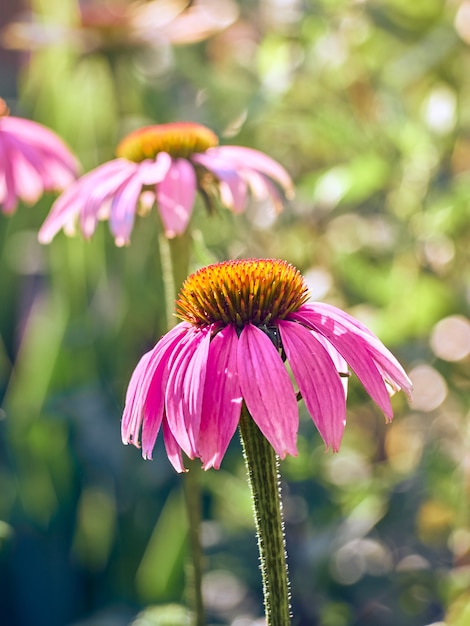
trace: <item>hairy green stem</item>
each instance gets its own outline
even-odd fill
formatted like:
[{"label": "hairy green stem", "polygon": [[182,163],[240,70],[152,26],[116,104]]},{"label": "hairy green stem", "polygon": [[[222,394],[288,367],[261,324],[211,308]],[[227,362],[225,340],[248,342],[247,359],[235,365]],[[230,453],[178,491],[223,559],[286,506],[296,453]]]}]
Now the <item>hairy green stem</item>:
[{"label": "hairy green stem", "polygon": [[290,622],[290,598],[280,487],[280,479],[278,469],[278,459],[272,447],[261,432],[244,404],[239,425],[245,462],[252,496],[262,576],[265,610],[267,626],[288,626]]},{"label": "hairy green stem", "polygon": [[191,557],[191,563],[187,577],[187,587],[186,591],[188,602],[194,613],[194,622],[195,626],[205,626],[205,612],[202,591],[202,580],[203,570],[202,563],[203,557],[200,539],[201,506],[200,485],[199,480],[200,464],[194,461],[188,461],[189,471],[184,474],[183,481],[184,492],[189,526],[188,532]]},{"label": "hairy green stem", "polygon": [[[201,500],[199,478],[200,467],[194,462],[189,462],[189,471],[183,475],[183,487],[188,520],[188,528],[191,562],[188,568],[186,580],[187,587],[186,591],[188,602],[193,611],[194,617],[193,626],[205,626],[205,614],[202,591],[202,551],[200,539],[201,509]],[[174,315],[176,297],[182,284],[188,275],[189,265],[189,256],[191,243],[189,234],[187,233],[173,239],[168,239],[162,234],[159,239],[160,256],[163,282],[165,294],[167,329],[171,329],[177,321]]]}]

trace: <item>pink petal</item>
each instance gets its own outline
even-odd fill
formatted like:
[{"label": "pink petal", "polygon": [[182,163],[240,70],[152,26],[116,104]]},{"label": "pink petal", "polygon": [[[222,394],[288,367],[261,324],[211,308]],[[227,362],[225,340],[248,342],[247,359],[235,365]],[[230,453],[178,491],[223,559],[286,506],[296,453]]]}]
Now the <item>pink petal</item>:
[{"label": "pink petal", "polygon": [[142,429],[142,453],[144,458],[152,458],[152,452],[161,423],[164,411],[164,392],[169,375],[169,365],[175,352],[183,345],[190,326],[188,323],[183,322],[176,326],[164,336],[160,340],[153,349],[144,355],[139,362],[130,380],[127,393],[121,428],[123,442],[139,446],[139,436]]},{"label": "pink petal", "polygon": [[201,412],[210,338],[210,327],[201,330],[196,328],[188,331],[188,340],[171,365],[171,369],[166,388],[166,410],[169,426],[176,440],[180,446],[191,459],[197,455],[197,446],[201,416]]},{"label": "pink petal", "polygon": [[77,161],[57,136],[49,130],[36,123],[13,117],[2,117],[0,121],[0,202],[3,206],[5,212],[13,212],[19,198],[30,204],[36,202],[45,190],[60,189],[73,180],[77,172],[78,166]]},{"label": "pink petal", "polygon": [[[221,201],[229,208],[237,212],[243,211],[246,205],[247,197],[247,183],[254,198],[258,200],[263,200],[270,197],[278,213],[283,209],[283,198],[277,187],[273,184],[272,180],[262,169],[258,169],[252,165],[249,158],[244,161],[236,158],[232,159],[227,155],[231,153],[226,148],[236,148],[231,146],[224,146],[209,150],[205,153],[193,155],[192,160],[202,165],[215,174],[220,180],[219,188],[221,195]],[[272,163],[279,165],[261,153],[243,148],[239,150],[247,150],[268,159]]]},{"label": "pink petal", "polygon": [[165,418],[162,425],[164,440],[165,447],[168,458],[175,469],[179,473],[187,471],[184,466],[181,451],[181,449],[173,435],[169,427],[168,423]]},{"label": "pink petal", "polygon": [[116,192],[112,201],[110,217],[110,229],[115,238],[116,245],[121,246],[129,242],[135,219],[137,208],[138,199],[142,189],[142,184],[137,174],[134,174],[124,181]]},{"label": "pink petal", "polygon": [[124,412],[121,424],[121,432],[122,442],[126,445],[131,443],[140,448],[140,443],[139,438],[143,415],[142,396],[142,380],[146,373],[152,354],[152,350],[142,356],[133,372],[127,389]]},{"label": "pink petal", "polygon": [[271,341],[264,332],[249,323],[243,328],[239,340],[237,355],[237,362],[241,391],[248,409],[255,422],[281,458],[288,454],[297,455],[296,442],[298,427],[298,411],[294,388],[279,354]]},{"label": "pink petal", "polygon": [[197,42],[207,38],[230,25],[237,19],[238,13],[238,8],[236,3],[218,0],[218,2],[205,2],[200,0],[191,2],[182,12],[165,26],[164,31],[165,35],[172,44],[185,44]]},{"label": "pink petal", "polygon": [[325,337],[316,331],[310,330],[310,333],[312,333],[317,341],[322,345],[329,355],[334,365],[337,372],[339,373],[345,397],[347,399],[349,374],[349,367],[347,362],[341,355]]},{"label": "pink petal", "polygon": [[176,159],[173,162],[166,176],[157,186],[156,194],[160,213],[166,235],[169,239],[183,233],[187,227],[192,211],[196,192],[197,184],[196,175],[192,165],[184,159]]},{"label": "pink petal", "polygon": [[61,161],[57,161],[54,157],[44,153],[44,151],[40,151],[39,156],[41,163],[40,171],[43,181],[45,189],[51,191],[62,191],[69,185],[76,180],[76,172],[68,169]]},{"label": "pink petal", "polygon": [[236,331],[232,326],[228,326],[215,335],[211,341],[207,358],[207,369],[202,408],[198,448],[198,455],[202,460],[203,468],[207,470],[211,467],[218,469],[229,444],[236,430],[239,420],[242,403],[242,399],[237,370],[237,353],[238,339]]},{"label": "pink petal", "polygon": [[333,318],[316,312],[308,305],[304,305],[295,312],[289,315],[289,319],[299,322],[323,335],[343,357],[354,371],[368,393],[390,420],[393,415],[389,396],[386,386],[373,358],[367,350],[367,342],[363,336],[346,328]]},{"label": "pink petal", "polygon": [[343,386],[334,364],[328,353],[312,333],[296,322],[278,321],[282,342],[288,361],[308,410],[327,447],[332,447],[333,451],[339,450],[346,419],[346,404]]},{"label": "pink petal", "polygon": [[[93,203],[93,193],[100,189],[102,184],[107,185],[107,196],[111,195],[136,168],[136,164],[123,159],[117,159],[104,164],[88,173],[72,184],[53,204],[51,210],[39,232],[38,238],[40,242],[46,244],[50,242],[60,229],[69,224],[79,215],[85,203],[91,199],[93,208],[97,213],[100,207]],[[86,231],[89,232],[88,221]]]},{"label": "pink petal", "polygon": [[244,168],[250,168],[264,174],[278,183],[285,191],[288,197],[292,196],[294,191],[292,179],[284,168],[277,162],[263,153],[259,151],[244,147],[236,146],[220,146],[206,151],[205,155],[216,157],[220,159],[222,163],[229,161],[233,164],[233,169]]},{"label": "pink petal", "polygon": [[236,213],[240,213],[245,209],[247,200],[247,184],[234,168],[226,166],[221,166],[217,158],[212,158],[206,153],[192,155],[192,160],[202,165],[208,170],[215,174],[220,181],[219,187],[222,204]]},{"label": "pink petal", "polygon": [[17,196],[27,203],[32,204],[36,202],[40,197],[45,189],[45,185],[40,172],[41,166],[37,153],[26,145],[18,141],[13,135],[4,134],[1,139],[6,149],[11,164],[14,180],[15,192]]},{"label": "pink petal", "polygon": [[269,194],[266,184],[267,179],[256,171],[248,168],[240,168],[240,174],[245,180],[249,184],[250,191],[255,200],[260,201],[267,199]]},{"label": "pink petal", "polygon": [[76,174],[78,167],[77,161],[65,144],[55,133],[43,126],[33,121],[12,116],[9,116],[1,119],[1,128],[13,134],[29,145],[43,150],[43,156],[52,156],[62,162],[67,169]]},{"label": "pink petal", "polygon": [[183,322],[177,325],[160,340],[154,350],[151,364],[154,368],[153,372],[149,369],[143,381],[143,388],[147,390],[143,402],[144,414],[142,428],[142,453],[144,458],[152,458],[152,452],[158,432],[160,422],[164,414],[165,400],[165,392],[171,369],[171,365],[175,357],[183,348],[187,339],[190,328],[189,324]]},{"label": "pink petal", "polygon": [[169,154],[164,152],[157,154],[155,160],[147,159],[138,164],[139,177],[143,185],[154,185],[161,182],[167,174],[172,164],[172,160]]},{"label": "pink petal", "polygon": [[324,303],[312,303],[304,305],[307,311],[311,309],[320,314],[323,314],[334,320],[340,325],[363,338],[369,351],[377,365],[387,379],[391,382],[392,386],[397,387],[404,390],[407,395],[411,397],[412,384],[401,365],[395,357],[371,331],[359,321],[340,309],[331,305]]},{"label": "pink petal", "polygon": [[[28,167],[29,171],[33,170],[35,178],[39,179],[40,183],[40,194],[44,190],[60,190],[72,182],[75,178],[77,168],[70,169],[48,146],[37,146],[30,142],[11,133],[0,132],[2,144],[9,145],[9,149],[18,161],[23,164],[22,167]],[[17,172],[18,179],[21,185],[18,187],[19,195],[24,187],[28,183],[27,178],[28,174],[23,174]]]},{"label": "pink petal", "polygon": [[277,187],[272,183],[270,179],[265,176],[263,176],[265,188],[270,197],[273,205],[277,214],[281,213],[283,209],[283,199]]},{"label": "pink petal", "polygon": [[4,212],[8,214],[13,213],[17,205],[18,198],[15,192],[15,182],[13,172],[13,167],[9,153],[4,142],[0,140],[0,171],[3,175],[3,180],[0,189],[1,194],[0,199]]},{"label": "pink petal", "polygon": [[102,216],[103,208],[106,204],[116,193],[121,186],[134,175],[131,168],[124,177],[122,167],[110,169],[103,166],[98,175],[98,170],[95,170],[96,174],[93,179],[93,186],[90,181],[85,184],[80,194],[82,201],[82,205],[79,211],[80,228],[84,237],[89,238],[95,231],[97,222]]}]

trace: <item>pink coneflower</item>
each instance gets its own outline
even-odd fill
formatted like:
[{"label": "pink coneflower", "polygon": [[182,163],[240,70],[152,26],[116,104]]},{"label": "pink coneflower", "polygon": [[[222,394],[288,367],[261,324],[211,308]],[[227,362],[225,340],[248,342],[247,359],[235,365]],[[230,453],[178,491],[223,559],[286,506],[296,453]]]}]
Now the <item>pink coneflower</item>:
[{"label": "pink coneflower", "polygon": [[271,158],[256,150],[234,146],[218,146],[218,138],[211,130],[199,124],[187,122],[150,126],[133,132],[122,140],[117,149],[117,158],[98,167],[78,180],[56,201],[39,234],[41,243],[49,243],[60,229],[71,230],[78,215],[82,233],[87,238],[93,234],[99,219],[108,218],[117,246],[129,243],[136,213],[147,211],[156,203],[166,236],[170,238],[184,233],[190,219],[197,189],[209,204],[215,193],[222,205],[235,212],[243,211],[247,205],[249,191],[257,199],[270,198],[279,209],[283,196],[278,186],[288,195],[292,193],[292,181],[284,168]]},{"label": "pink coneflower", "polygon": [[72,23],[62,24],[56,20],[46,23],[43,16],[29,12],[26,18],[11,22],[1,33],[4,44],[9,48],[33,50],[59,44],[68,44],[79,53],[88,54],[99,52],[110,53],[131,54],[146,47],[157,48],[170,44],[181,45],[202,41],[228,27],[237,19],[239,12],[237,4],[231,0],[194,0],[190,2],[177,0],[123,1],[118,0],[105,2],[98,0],[86,0],[78,3],[78,10],[72,18]]},{"label": "pink coneflower", "polygon": [[281,459],[288,454],[295,455],[298,426],[298,395],[287,369],[288,365],[302,398],[327,447],[338,450],[344,430],[346,413],[346,395],[343,381],[349,365],[389,421],[393,417],[389,393],[401,389],[410,394],[411,384],[402,367],[376,336],[358,321],[334,306],[322,303],[309,303],[307,287],[300,273],[285,261],[252,259],[225,262],[208,266],[189,276],[183,285],[177,303],[177,315],[184,320],[162,337],[153,349],[143,356],[132,376],[127,393],[122,425],[122,442],[141,446],[144,458],[151,458],[157,435],[162,425],[168,457],[177,471],[184,471],[181,450],[191,458],[200,457],[204,469],[218,468],[239,422],[243,402],[259,428]]},{"label": "pink coneflower", "polygon": [[75,179],[78,169],[78,163],[66,146],[52,131],[35,122],[9,115],[9,110],[4,100],[0,98],[0,206],[4,213],[10,214],[14,212],[20,199],[27,204],[35,204],[45,191],[62,190]]}]

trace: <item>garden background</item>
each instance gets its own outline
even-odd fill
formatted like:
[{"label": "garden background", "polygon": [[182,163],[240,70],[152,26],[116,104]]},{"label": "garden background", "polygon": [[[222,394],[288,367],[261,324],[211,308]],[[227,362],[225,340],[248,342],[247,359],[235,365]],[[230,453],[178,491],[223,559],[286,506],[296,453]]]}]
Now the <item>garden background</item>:
[{"label": "garden background", "polygon": [[[58,132],[80,158],[84,172],[113,157],[115,145],[126,132],[143,125],[182,120],[198,121],[212,128],[225,143],[254,147],[281,161],[296,182],[296,196],[276,219],[272,206],[253,203],[242,216],[220,209],[209,215],[200,199],[192,217],[193,239],[181,247],[191,251],[191,269],[226,258],[277,257],[293,263],[307,277],[314,298],[336,304],[365,322],[399,358],[415,383],[414,401],[410,406],[402,393],[393,398],[395,417],[391,426],[353,378],[348,399],[348,422],[340,453],[328,454],[302,404],[298,456],[281,463],[295,626],[423,626],[443,622],[448,626],[470,624],[470,321],[470,2],[466,0],[280,0],[192,2],[161,0],[149,2],[138,29],[131,20],[130,2],[107,3],[107,10],[80,12],[77,0],[1,0],[0,92],[14,115],[39,121]],[[187,531],[181,477],[171,468],[159,439],[153,461],[143,461],[138,450],[120,443],[120,421],[127,381],[139,357],[167,330],[158,247],[158,213],[137,219],[130,246],[117,249],[104,222],[90,241],[58,235],[48,247],[37,243],[37,233],[55,197],[49,193],[34,207],[20,206],[13,216],[0,215],[0,620],[6,626],[119,626],[166,623],[154,614],[136,616],[147,607],[185,602]],[[239,442],[234,439],[220,471],[201,472],[203,500],[204,587],[209,624],[247,626],[262,623],[262,594],[250,499]],[[213,25],[203,30],[201,8],[209,11]]]}]

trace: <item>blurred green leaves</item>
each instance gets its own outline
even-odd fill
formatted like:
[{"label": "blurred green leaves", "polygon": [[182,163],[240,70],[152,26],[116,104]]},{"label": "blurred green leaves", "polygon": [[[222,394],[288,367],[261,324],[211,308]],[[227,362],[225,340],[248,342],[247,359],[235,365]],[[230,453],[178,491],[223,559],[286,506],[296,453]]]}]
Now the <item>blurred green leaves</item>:
[{"label": "blurred green leaves", "polygon": [[183,565],[183,550],[187,535],[187,516],[181,491],[179,490],[171,493],[160,513],[156,524],[136,573],[136,584],[139,596],[146,603],[158,600],[172,599],[174,592],[175,581],[181,581]]}]

